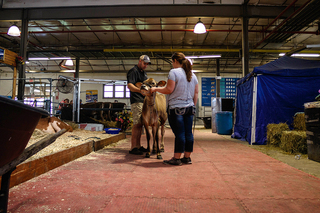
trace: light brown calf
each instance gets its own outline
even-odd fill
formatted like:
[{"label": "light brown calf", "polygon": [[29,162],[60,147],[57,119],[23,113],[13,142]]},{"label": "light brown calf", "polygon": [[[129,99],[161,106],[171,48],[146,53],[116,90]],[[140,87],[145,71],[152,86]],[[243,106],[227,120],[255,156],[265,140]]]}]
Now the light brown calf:
[{"label": "light brown calf", "polygon": [[[148,159],[150,156],[150,135],[149,126],[153,127],[152,128],[153,144],[153,152],[157,151],[157,159],[163,159],[159,151],[164,151],[164,135],[165,131],[164,129],[164,125],[167,119],[166,106],[166,100],[163,94],[156,93],[150,94],[150,87],[162,86],[160,87],[165,86],[166,82],[165,81],[161,81],[157,83],[153,78],[149,78],[142,83],[137,83],[136,86],[141,89],[141,93],[145,95],[142,112],[142,123],[145,127],[148,144],[146,156]],[[161,125],[161,145],[159,150],[159,139],[158,130]]]},{"label": "light brown calf", "polygon": [[36,127],[36,129],[38,129],[44,132],[51,134],[53,134],[61,130],[61,129],[65,129],[69,132],[72,132],[73,130],[73,128],[71,126],[64,122],[59,119],[60,118],[54,117],[47,117],[45,118],[40,118],[40,119]]}]

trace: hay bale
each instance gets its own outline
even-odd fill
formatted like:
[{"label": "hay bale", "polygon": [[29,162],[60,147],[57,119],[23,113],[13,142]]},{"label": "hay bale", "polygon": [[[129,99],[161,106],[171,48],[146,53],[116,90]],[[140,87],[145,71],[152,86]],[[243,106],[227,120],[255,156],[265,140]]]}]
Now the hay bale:
[{"label": "hay bale", "polygon": [[297,130],[306,131],[305,116],[306,115],[302,112],[298,112],[300,113],[296,113],[294,116],[293,124],[294,130]]},{"label": "hay bale", "polygon": [[279,145],[281,141],[281,136],[283,131],[287,131],[289,130],[289,126],[285,123],[281,123],[277,124],[268,124],[267,127],[267,143],[268,145],[279,146]]},{"label": "hay bale", "polygon": [[281,138],[280,148],[285,151],[291,153],[298,153],[307,154],[307,139],[306,132],[304,131],[283,131]]}]

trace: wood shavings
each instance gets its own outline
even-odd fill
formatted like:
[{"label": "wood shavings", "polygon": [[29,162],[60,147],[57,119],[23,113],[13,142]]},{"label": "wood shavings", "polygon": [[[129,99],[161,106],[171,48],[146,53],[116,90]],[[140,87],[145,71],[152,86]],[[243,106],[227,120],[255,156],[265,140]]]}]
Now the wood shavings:
[{"label": "wood shavings", "polygon": [[[105,131],[93,131],[87,130],[77,129],[72,132],[67,132],[62,135],[56,139],[56,141],[51,144],[47,147],[40,151],[36,154],[27,159],[26,161],[31,161],[60,151],[73,147],[77,146],[81,144],[86,143],[93,140],[96,141],[105,139],[113,136],[115,135],[110,134],[106,134]],[[28,147],[44,138],[45,137],[50,134],[42,132],[41,130],[35,129],[35,130],[28,143],[27,146]]]}]

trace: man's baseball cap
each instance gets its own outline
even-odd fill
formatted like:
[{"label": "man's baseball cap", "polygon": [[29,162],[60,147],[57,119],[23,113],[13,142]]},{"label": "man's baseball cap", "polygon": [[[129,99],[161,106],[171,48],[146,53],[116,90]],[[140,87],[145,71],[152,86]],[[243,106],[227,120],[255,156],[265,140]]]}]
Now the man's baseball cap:
[{"label": "man's baseball cap", "polygon": [[140,56],[139,60],[141,60],[145,62],[146,63],[152,64],[151,63],[150,59],[147,55],[144,55]]}]

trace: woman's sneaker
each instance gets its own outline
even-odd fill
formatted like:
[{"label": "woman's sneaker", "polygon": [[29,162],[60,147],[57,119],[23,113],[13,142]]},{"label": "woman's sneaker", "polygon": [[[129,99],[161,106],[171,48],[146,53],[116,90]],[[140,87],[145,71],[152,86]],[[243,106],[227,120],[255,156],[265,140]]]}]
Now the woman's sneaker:
[{"label": "woman's sneaker", "polygon": [[179,159],[177,159],[173,157],[169,160],[164,160],[163,163],[169,165],[182,165],[181,160]]},{"label": "woman's sneaker", "polygon": [[180,159],[182,163],[187,164],[192,164],[191,158],[190,157],[186,158],[184,157]]}]

